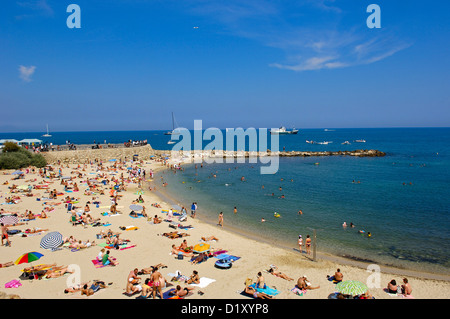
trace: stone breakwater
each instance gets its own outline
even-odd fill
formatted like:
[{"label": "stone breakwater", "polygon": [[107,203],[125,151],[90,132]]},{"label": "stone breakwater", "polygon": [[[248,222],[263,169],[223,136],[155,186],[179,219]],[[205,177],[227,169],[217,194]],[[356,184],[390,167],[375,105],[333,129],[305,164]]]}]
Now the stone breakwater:
[{"label": "stone breakwater", "polygon": [[267,156],[294,157],[345,156],[368,157],[382,157],[387,154],[378,150],[368,150],[336,151],[311,152],[301,151],[277,152],[266,151],[268,152],[259,152],[237,151],[232,152],[224,151],[201,151],[173,152],[170,150],[154,150],[150,145],[140,146],[127,148],[123,147],[95,149],[71,150],[47,152],[42,153],[50,165],[59,162],[64,163],[86,163],[96,160],[105,162],[111,159],[115,159],[119,161],[129,160],[136,156],[140,160],[147,160],[152,156],[163,157],[170,156],[175,160],[182,159],[185,161],[193,160],[199,157],[244,157]]},{"label": "stone breakwater", "polygon": [[118,161],[131,160],[136,154],[139,159],[147,159],[152,155],[157,155],[150,145],[146,145],[144,146],[107,148],[95,149],[70,150],[43,152],[42,154],[50,165],[59,162],[64,163],[81,164],[96,160],[105,162],[111,159],[117,159]]}]

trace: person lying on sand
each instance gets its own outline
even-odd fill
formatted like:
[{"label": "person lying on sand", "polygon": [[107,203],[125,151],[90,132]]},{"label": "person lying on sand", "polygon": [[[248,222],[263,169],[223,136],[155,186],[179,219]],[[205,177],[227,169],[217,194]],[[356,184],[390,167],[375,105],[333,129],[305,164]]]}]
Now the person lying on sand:
[{"label": "person lying on sand", "polygon": [[138,275],[147,274],[151,274],[155,268],[167,268],[167,265],[165,265],[161,263],[158,264],[154,266],[149,266],[151,267],[141,269],[138,273]]},{"label": "person lying on sand", "polygon": [[183,297],[185,296],[191,291],[195,289],[195,287],[187,287],[181,288],[181,286],[179,285],[176,286],[175,295],[179,297]]},{"label": "person lying on sand", "polygon": [[65,266],[65,267],[58,269],[52,268],[48,270],[47,271],[44,276],[46,277],[44,278],[56,278],[62,276],[66,273],[74,273],[75,270],[71,270],[71,271],[68,270],[68,266]]},{"label": "person lying on sand", "polygon": [[171,252],[173,255],[177,255],[181,253],[185,256],[188,257],[193,256],[193,253],[191,252],[179,251],[181,250],[177,249],[175,245],[173,243]]},{"label": "person lying on sand", "polygon": [[209,236],[211,237],[202,237],[200,238],[204,241],[213,241],[211,240],[219,241],[219,240],[218,238],[214,236]]},{"label": "person lying on sand", "polygon": [[47,268],[57,267],[55,262],[52,264],[44,264],[28,267],[24,268],[23,271],[26,272],[34,272],[46,269]]},{"label": "person lying on sand", "polygon": [[9,267],[14,265],[15,264],[11,261],[12,262],[0,263],[0,268],[4,268]]},{"label": "person lying on sand", "polygon": [[87,283],[80,284],[74,285],[76,286],[69,287],[65,289],[64,288],[64,292],[65,294],[72,293],[80,291],[84,288],[83,286],[88,284],[90,282],[85,282]]},{"label": "person lying on sand", "polygon": [[254,298],[263,299],[275,299],[275,298],[262,292],[257,292],[253,287],[247,286],[244,291],[245,293],[254,297]]},{"label": "person lying on sand", "polygon": [[277,270],[279,269],[275,266],[273,267],[271,267],[268,272],[271,274],[283,279],[290,281],[294,280],[291,278],[285,274]]},{"label": "person lying on sand", "polygon": [[179,238],[186,236],[190,236],[189,234],[185,233],[178,233],[178,231],[173,231],[175,232],[164,233],[161,235],[172,239]]},{"label": "person lying on sand", "polygon": [[84,284],[81,290],[81,295],[84,295],[88,296],[92,295],[96,292],[101,288],[107,288],[107,287],[103,281],[101,281],[95,280],[91,286],[89,288],[88,283]]}]

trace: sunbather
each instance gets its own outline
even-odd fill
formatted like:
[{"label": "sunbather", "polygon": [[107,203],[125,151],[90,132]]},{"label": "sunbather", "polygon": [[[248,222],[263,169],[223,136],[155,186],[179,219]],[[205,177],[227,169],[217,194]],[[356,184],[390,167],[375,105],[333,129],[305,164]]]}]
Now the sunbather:
[{"label": "sunbather", "polygon": [[275,298],[265,293],[256,291],[257,290],[252,287],[248,286],[246,286],[244,290],[245,293],[254,297],[254,298],[265,299],[273,299]]},{"label": "sunbather", "polygon": [[62,276],[66,273],[72,273],[76,270],[71,270],[71,272],[68,268],[68,266],[67,266],[60,269],[56,269],[56,270],[53,268],[49,269],[45,274],[45,278],[56,278]]},{"label": "sunbather", "polygon": [[211,241],[213,240],[218,241],[220,240],[216,237],[214,236],[211,236],[207,237],[202,237],[200,238],[204,241]]},{"label": "sunbather", "polygon": [[273,267],[271,267],[268,272],[278,277],[292,282],[293,278],[291,278],[285,274],[277,270],[279,269],[275,266]]},{"label": "sunbather", "polygon": [[202,262],[203,261],[207,260],[208,256],[206,253],[200,253],[196,258],[191,261],[192,264],[197,264]]},{"label": "sunbather", "polygon": [[187,287],[181,288],[181,286],[179,285],[176,286],[175,295],[179,297],[183,297],[187,295],[188,295],[189,292],[195,289],[194,287]]}]

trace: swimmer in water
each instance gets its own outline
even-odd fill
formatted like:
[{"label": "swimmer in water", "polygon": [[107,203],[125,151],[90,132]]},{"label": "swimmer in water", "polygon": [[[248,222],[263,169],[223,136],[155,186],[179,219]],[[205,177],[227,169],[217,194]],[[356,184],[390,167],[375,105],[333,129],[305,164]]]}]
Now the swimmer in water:
[{"label": "swimmer in water", "polygon": [[261,222],[265,222],[266,220],[263,218],[261,218]]}]

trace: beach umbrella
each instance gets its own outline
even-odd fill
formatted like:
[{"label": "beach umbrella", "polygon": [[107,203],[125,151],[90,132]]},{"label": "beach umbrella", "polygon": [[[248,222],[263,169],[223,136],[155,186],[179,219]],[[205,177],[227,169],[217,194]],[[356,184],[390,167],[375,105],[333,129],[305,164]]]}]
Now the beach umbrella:
[{"label": "beach umbrella", "polygon": [[144,193],[144,191],[140,190],[136,192],[136,195],[143,195]]},{"label": "beach umbrella", "polygon": [[56,232],[51,232],[47,234],[42,238],[40,243],[40,247],[44,249],[51,249],[53,250],[60,246],[63,242],[63,237],[61,233],[54,231]]},{"label": "beach umbrella", "polygon": [[19,170],[16,171],[11,174],[14,175],[21,175],[25,173]]},{"label": "beach umbrella", "polygon": [[117,161],[117,159],[111,159],[108,161],[113,162]]},{"label": "beach umbrella", "polygon": [[196,245],[193,247],[193,252],[198,253],[206,252],[209,251],[210,247],[210,245],[205,243],[201,243]]},{"label": "beach umbrella", "polygon": [[3,223],[5,225],[13,225],[18,223],[19,221],[18,217],[14,215],[6,215],[0,218],[0,223]]},{"label": "beach umbrella", "polygon": [[44,255],[37,252],[28,252],[30,253],[26,253],[19,257],[15,262],[16,266],[17,265],[24,263],[29,263],[37,260],[41,258]]},{"label": "beach umbrella", "polygon": [[143,209],[144,208],[140,205],[133,204],[128,207],[133,211],[139,211]]},{"label": "beach umbrella", "polygon": [[365,293],[368,289],[368,287],[363,283],[359,281],[347,280],[348,281],[343,281],[337,284],[336,286],[336,290],[341,293],[354,296],[359,295]]}]

